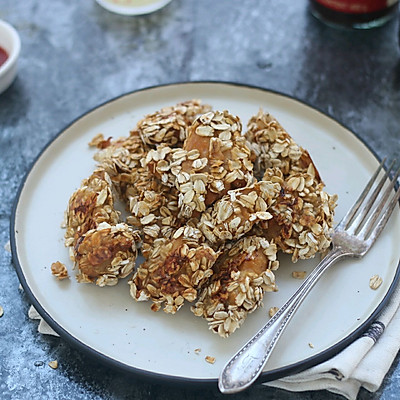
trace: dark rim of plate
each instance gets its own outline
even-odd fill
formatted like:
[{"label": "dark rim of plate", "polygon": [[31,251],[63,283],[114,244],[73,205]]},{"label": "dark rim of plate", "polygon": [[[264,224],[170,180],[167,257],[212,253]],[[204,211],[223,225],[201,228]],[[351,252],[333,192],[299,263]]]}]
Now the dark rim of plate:
[{"label": "dark rim of plate", "polygon": [[[234,86],[257,90],[287,98],[309,107],[334,121],[354,135],[375,157],[379,161],[379,157],[371,147],[356,133],[332,116],[317,107],[295,97],[278,91],[253,85],[235,82],[206,80],[208,81],[190,81],[174,82],[146,87],[119,95],[96,106],[76,118],[57,133],[55,137],[50,140],[33,161],[23,179],[17,192],[12,211],[10,227],[10,239],[12,254],[12,260],[14,264],[20,281],[33,306],[54,331],[58,333],[60,337],[76,348],[83,351],[90,356],[106,365],[117,368],[130,373],[134,373],[143,378],[151,380],[156,379],[165,383],[181,383],[199,385],[209,384],[216,385],[218,380],[213,378],[207,379],[200,379],[161,374],[126,365],[109,357],[86,345],[59,326],[40,304],[27,283],[21,266],[19,262],[16,247],[15,222],[18,203],[26,181],[33,167],[45,151],[62,133],[79,120],[99,108],[126,96],[153,89],[164,87],[184,85],[208,84]],[[300,372],[325,361],[334,356],[355,340],[360,337],[376,318],[388,301],[393,293],[399,279],[400,273],[399,262],[393,280],[385,296],[381,302],[364,323],[357,328],[346,337],[329,348],[315,355],[295,363],[286,366],[262,373],[256,383],[267,382]]]}]

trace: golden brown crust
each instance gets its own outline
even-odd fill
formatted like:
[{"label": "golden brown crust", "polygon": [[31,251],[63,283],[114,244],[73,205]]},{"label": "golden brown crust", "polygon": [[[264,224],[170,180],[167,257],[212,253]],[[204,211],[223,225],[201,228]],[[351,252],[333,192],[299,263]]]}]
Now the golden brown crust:
[{"label": "golden brown crust", "polygon": [[95,154],[94,159],[99,163],[99,167],[103,169],[109,176],[114,189],[118,194],[121,200],[128,201],[129,196],[134,196],[138,194],[136,187],[141,175],[140,160],[146,155],[149,148],[143,143],[140,135],[137,130],[133,130],[127,138],[120,138],[113,141],[110,138],[105,141],[94,141],[101,150]]},{"label": "golden brown crust", "polygon": [[268,180],[273,175],[275,180],[281,180],[281,191],[275,202],[269,210],[273,218],[268,221],[262,221],[258,228],[258,234],[262,234],[268,239],[273,239],[281,251],[292,255],[292,261],[295,262],[299,259],[306,259],[314,257],[318,253],[322,253],[328,249],[331,241],[330,236],[333,225],[334,210],[336,206],[337,196],[328,194],[324,190],[324,186],[319,177],[313,176],[310,172],[293,173],[284,178],[276,170],[268,169],[263,177]]},{"label": "golden brown crust", "polygon": [[176,188],[170,188],[161,184],[154,174],[150,173],[147,169],[141,168],[139,174],[139,178],[135,186],[137,193],[133,196],[129,196],[129,208],[130,214],[127,218],[127,223],[139,229],[142,233],[142,253],[146,259],[149,252],[153,245],[154,241],[158,238],[170,239],[175,229],[185,222],[178,218],[178,192]]},{"label": "golden brown crust", "polygon": [[80,282],[94,282],[100,286],[116,284],[118,279],[125,277],[133,271],[137,255],[136,244],[139,240],[139,236],[127,225],[120,222],[120,213],[114,209],[114,197],[112,191],[113,186],[108,174],[104,169],[98,168],[89,178],[83,181],[81,186],[70,198],[67,211],[67,228],[65,236],[65,245],[70,248],[70,256],[78,271],[76,278]]},{"label": "golden brown crust", "polygon": [[241,134],[241,124],[239,119],[231,115],[226,111],[222,112],[215,111],[204,114],[197,118],[189,128],[188,136],[182,148],[173,149],[167,146],[160,146],[155,150],[149,151],[144,161],[144,165],[159,178],[164,185],[177,188],[179,192],[179,204],[180,211],[179,216],[185,219],[195,216],[202,212],[231,189],[245,186],[253,182],[252,164],[249,158],[250,153]]},{"label": "golden brown crust", "polygon": [[212,267],[218,257],[218,253],[205,243],[199,243],[202,234],[194,228],[187,227],[175,233],[173,240],[159,239],[154,242],[154,248],[147,259],[138,269],[130,282],[132,297],[139,301],[151,299],[153,303],[152,310],[157,311],[164,303],[164,311],[173,314],[182,306],[185,300],[191,302],[197,298],[198,291],[212,274]]},{"label": "golden brown crust", "polygon": [[97,227],[100,223],[105,222],[112,225],[118,223],[120,214],[114,207],[114,200],[112,190],[112,185],[109,176],[103,169],[99,168],[88,178],[82,181],[81,187],[73,193],[68,204],[66,226],[65,241],[66,247],[74,246],[79,238],[88,231]]},{"label": "golden brown crust", "polygon": [[95,229],[90,230],[80,237],[75,245],[74,250],[75,265],[79,272],[77,276],[78,282],[95,282],[98,286],[112,285],[116,284],[119,278],[123,278],[129,275],[133,270],[135,263],[137,254],[136,247],[137,236],[127,225],[122,223],[112,226],[106,223],[102,223]]},{"label": "golden brown crust", "polygon": [[260,108],[258,113],[249,120],[245,134],[247,144],[251,151],[254,159],[254,174],[260,179],[268,168],[279,168],[284,176],[297,172],[305,172],[309,169],[314,168],[313,175],[320,180],[319,174],[308,152],[296,143],[293,139],[277,120],[271,114],[263,112]]},{"label": "golden brown crust", "polygon": [[279,184],[268,181],[261,181],[244,188],[229,191],[228,194],[217,201],[200,216],[199,228],[211,244],[218,247],[228,241],[236,240],[250,231],[254,225],[262,221],[271,219],[272,215],[268,211],[278,196],[281,188]]},{"label": "golden brown crust", "polygon": [[192,308],[192,312],[197,316],[204,317],[208,322],[210,329],[224,337],[228,336],[241,326],[247,316],[261,305],[264,291],[276,291],[275,278],[272,271],[278,268],[278,262],[276,258],[277,249],[275,245],[262,238],[251,236],[242,238],[230,247],[227,247],[224,253],[214,266],[214,274],[210,277],[210,282],[202,291],[196,304]]},{"label": "golden brown crust", "polygon": [[170,107],[166,107],[154,113],[147,115],[137,123],[137,129],[142,139],[143,143],[149,146],[154,147],[160,144],[171,146],[181,146],[187,136],[187,128],[190,126],[197,115],[203,114],[211,110],[211,106],[204,104],[199,100],[194,99],[174,105]]}]

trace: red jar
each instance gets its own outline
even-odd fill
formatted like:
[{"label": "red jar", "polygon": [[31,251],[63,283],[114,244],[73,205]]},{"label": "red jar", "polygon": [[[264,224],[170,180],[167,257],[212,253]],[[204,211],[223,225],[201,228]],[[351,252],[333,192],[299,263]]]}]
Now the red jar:
[{"label": "red jar", "polygon": [[314,16],[328,24],[332,25],[352,28],[365,29],[381,26],[393,17],[398,11],[399,0],[310,0],[310,6],[311,12]]}]

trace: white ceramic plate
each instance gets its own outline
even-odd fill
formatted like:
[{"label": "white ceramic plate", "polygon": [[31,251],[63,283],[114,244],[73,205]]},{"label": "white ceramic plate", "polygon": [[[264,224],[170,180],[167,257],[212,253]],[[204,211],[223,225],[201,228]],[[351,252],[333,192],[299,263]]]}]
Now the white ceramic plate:
[{"label": "white ceramic plate", "polygon": [[[81,180],[90,175],[95,166],[88,143],[99,131],[106,137],[126,136],[141,117],[162,107],[196,97],[213,105],[215,109],[228,109],[231,113],[239,115],[244,123],[261,107],[274,115],[300,145],[309,150],[326,184],[327,192],[338,194],[337,221],[341,218],[359,194],[378,164],[376,157],[352,132],[322,113],[296,100],[277,93],[245,86],[223,83],[185,83],[151,88],[128,94],[110,101],[87,113],[70,124],[45,148],[33,165],[22,185],[16,202],[12,226],[12,248],[19,277],[33,304],[46,321],[65,339],[111,364],[132,371],[165,378],[201,382],[216,381],[223,365],[266,321],[269,307],[282,305],[302,282],[291,277],[293,270],[311,270],[318,260],[291,264],[289,257],[281,257],[281,266],[277,273],[279,292],[265,295],[265,306],[249,316],[243,326],[228,339],[223,339],[209,331],[205,320],[192,316],[188,304],[174,316],[150,311],[150,303],[137,303],[131,299],[126,279],[114,287],[100,288],[93,285],[79,284],[73,279],[58,282],[50,273],[51,263],[58,260],[72,268],[63,241],[64,232],[60,227],[69,197],[80,185]],[[284,333],[261,378],[267,380],[292,373],[327,359],[361,334],[387,300],[397,280],[400,254],[400,212],[397,208],[389,224],[374,247],[364,259],[342,262],[326,273],[305,301]],[[383,285],[376,291],[369,289],[369,278],[376,274],[383,278]],[[206,356],[216,357],[212,365],[204,360]]]}]

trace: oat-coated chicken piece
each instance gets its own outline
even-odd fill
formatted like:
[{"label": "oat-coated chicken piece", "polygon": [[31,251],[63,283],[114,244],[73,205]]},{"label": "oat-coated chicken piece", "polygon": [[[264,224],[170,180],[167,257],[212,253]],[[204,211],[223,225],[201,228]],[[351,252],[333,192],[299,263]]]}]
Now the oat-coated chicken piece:
[{"label": "oat-coated chicken piece", "polygon": [[309,169],[314,168],[314,176],[319,179],[318,172],[308,152],[297,144],[289,134],[271,114],[265,113],[260,109],[258,113],[249,120],[245,134],[247,144],[251,151],[254,162],[254,174],[260,179],[268,168],[276,167],[280,169],[284,176],[297,172],[305,172]]},{"label": "oat-coated chicken piece", "polygon": [[180,216],[187,219],[202,212],[231,189],[242,187],[251,184],[253,180],[252,170],[253,166],[250,160],[250,152],[241,133],[241,123],[238,117],[234,117],[226,111],[213,111],[199,116],[189,128],[188,135],[182,149],[172,149],[167,146],[160,146],[157,150],[149,151],[144,161],[144,165],[152,172],[158,176],[163,184],[177,188],[179,192],[179,198]]},{"label": "oat-coated chicken piece", "polygon": [[139,178],[136,184],[137,195],[129,197],[129,208],[130,214],[127,218],[127,223],[139,229],[142,233],[142,255],[146,258],[151,250],[156,239],[160,238],[171,239],[174,232],[183,222],[178,217],[178,194],[177,189],[168,187],[162,184],[156,176],[144,168],[140,168]]},{"label": "oat-coated chicken piece", "polygon": [[[212,204],[231,189],[243,187],[250,184],[254,181],[253,174],[253,165],[250,160],[250,151],[246,145],[245,139],[242,135],[242,126],[239,118],[226,111],[220,112],[216,111],[207,113],[197,118],[189,129],[188,137],[184,143],[183,150],[189,152],[199,150],[199,161],[185,160],[182,164],[183,179],[187,181],[180,184],[181,191],[186,197],[182,196],[182,202],[187,208],[202,212],[208,206]],[[208,179],[204,183],[207,191],[198,195],[200,185],[191,179],[191,175],[199,172],[208,174]],[[192,197],[186,193],[189,185],[195,193],[194,198],[190,203],[187,199]]]},{"label": "oat-coated chicken piece", "polygon": [[248,145],[256,159],[254,166],[256,176],[262,176],[262,180],[271,180],[281,185],[282,189],[275,203],[269,211],[274,216],[269,221],[265,221],[255,227],[254,232],[274,240],[281,251],[292,254],[292,261],[314,257],[316,253],[324,252],[330,245],[330,232],[333,227],[333,219],[337,196],[332,196],[324,191],[324,184],[315,165],[308,152],[297,144],[276,119],[271,115],[260,110],[257,115],[252,117],[248,124],[246,135]]},{"label": "oat-coated chicken piece", "polygon": [[313,257],[318,253],[322,253],[327,250],[331,242],[330,235],[333,225],[334,210],[336,206],[337,195],[330,195],[324,191],[324,186],[319,177],[312,174],[313,168],[307,172],[295,172],[285,178],[278,169],[267,169],[263,179],[270,179],[281,184],[282,189],[274,204],[270,207],[269,211],[274,218],[261,222],[256,229],[257,234],[263,234],[268,240],[272,239],[277,245],[279,250],[292,255],[292,261],[295,262],[299,259],[307,259]]},{"label": "oat-coated chicken piece", "polygon": [[138,240],[138,235],[127,225],[123,223],[112,226],[104,222],[100,224],[95,228],[88,231],[80,237],[74,247],[74,256],[75,266],[78,270],[77,278],[78,282],[82,282],[95,283],[100,286],[112,286],[117,284],[119,278],[126,278],[133,270],[137,256],[136,243]]},{"label": "oat-coated chicken piece", "polygon": [[99,168],[88,178],[82,181],[81,187],[74,192],[70,198],[66,213],[66,223],[65,246],[73,248],[80,237],[88,231],[97,227],[100,223],[105,222],[115,226],[119,221],[120,213],[114,209],[114,200],[112,190],[112,184],[108,174],[103,169]]},{"label": "oat-coated chicken piece", "polygon": [[196,228],[186,226],[178,229],[175,233],[172,241],[163,238],[155,240],[153,250],[146,261],[140,265],[129,283],[131,296],[137,301],[153,300],[152,311],[158,311],[164,304],[164,311],[173,314],[179,310],[185,301],[192,302],[196,299],[199,290],[212,274],[212,267],[218,257],[218,253],[205,243],[200,243],[202,235]]},{"label": "oat-coated chicken piece", "polygon": [[192,308],[192,312],[197,316],[204,317],[208,322],[210,329],[223,337],[227,337],[242,325],[247,315],[257,309],[262,304],[263,292],[276,291],[275,277],[273,271],[277,269],[279,264],[276,258],[277,249],[275,244],[259,237],[251,236],[242,238],[226,249],[224,253],[218,260],[214,266],[214,273],[211,277],[209,283],[201,291],[198,300]]},{"label": "oat-coated chicken piece", "polygon": [[159,111],[147,115],[137,123],[137,129],[142,139],[143,143],[152,147],[162,144],[173,147],[182,145],[187,136],[187,129],[191,124],[197,115],[203,114],[211,110],[211,106],[206,104],[202,104],[200,100],[194,99],[163,108]]},{"label": "oat-coated chicken piece", "polygon": [[136,244],[139,240],[139,235],[124,223],[120,223],[120,213],[114,209],[114,198],[112,190],[112,183],[107,173],[99,167],[89,178],[84,180],[81,186],[70,198],[66,214],[67,220],[67,228],[65,236],[65,245],[70,248],[70,257],[78,271],[76,279],[80,282],[94,282],[100,286],[111,285],[117,283],[118,278],[126,277],[133,269],[136,259]]},{"label": "oat-coated chicken piece", "polygon": [[130,136],[120,138],[113,141],[111,139],[103,140],[103,136],[99,135],[91,141],[91,145],[101,149],[94,155],[94,159],[99,163],[100,168],[104,169],[110,177],[113,187],[118,194],[120,199],[127,202],[130,197],[138,195],[137,187],[137,183],[141,176],[140,161],[147,153],[149,148],[144,144],[138,130],[130,131]]},{"label": "oat-coated chicken piece", "polygon": [[243,188],[228,191],[227,194],[218,200],[201,215],[199,224],[199,228],[210,243],[214,246],[218,246],[222,245],[227,241],[236,240],[250,231],[254,225],[261,221],[269,220],[273,217],[268,211],[271,206],[276,200],[280,192],[281,188],[280,184],[269,181],[260,181]]}]

